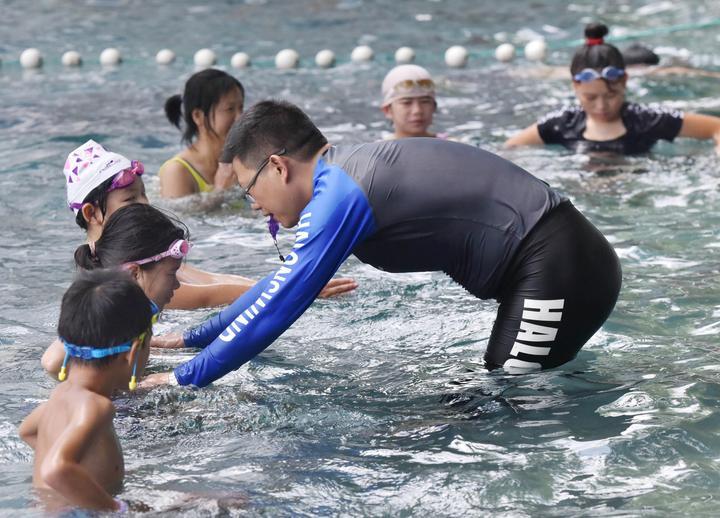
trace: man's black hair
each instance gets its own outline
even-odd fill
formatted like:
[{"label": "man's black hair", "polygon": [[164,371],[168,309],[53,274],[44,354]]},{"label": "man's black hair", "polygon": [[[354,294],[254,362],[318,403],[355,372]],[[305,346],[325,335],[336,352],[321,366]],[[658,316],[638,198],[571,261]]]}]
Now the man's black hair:
[{"label": "man's black hair", "polygon": [[328,141],[305,113],[292,103],[275,100],[266,100],[256,104],[246,111],[240,119],[234,123],[227,137],[221,162],[230,163],[236,156],[247,168],[253,168],[269,155],[285,150],[287,154],[302,160],[308,160],[318,152]]}]

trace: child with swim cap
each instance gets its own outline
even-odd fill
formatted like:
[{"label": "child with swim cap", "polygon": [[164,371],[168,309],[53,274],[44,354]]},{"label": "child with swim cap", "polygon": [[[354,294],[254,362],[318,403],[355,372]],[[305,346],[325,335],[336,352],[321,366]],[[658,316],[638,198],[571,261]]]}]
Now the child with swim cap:
[{"label": "child with swim cap", "polygon": [[[101,236],[106,222],[117,209],[133,203],[149,204],[142,178],[144,168],[142,163],[109,151],[93,140],[89,140],[69,154],[64,167],[68,205],[75,214],[77,224],[87,232],[88,243],[95,243]],[[183,263],[178,275],[181,284],[167,307],[178,309],[193,309],[228,304],[247,291],[256,281],[237,275],[210,273]],[[329,297],[355,289],[357,285],[350,279],[333,279],[320,296]]]},{"label": "child with swim cap", "polygon": [[234,77],[220,70],[206,69],[192,75],[185,84],[183,95],[173,95],[166,100],[165,111],[168,120],[180,130],[182,121],[185,127],[182,140],[188,145],[183,151],[163,164],[159,171],[161,196],[165,198],[177,198],[198,193],[223,190],[236,184],[235,178],[230,167],[219,163],[219,159],[227,133],[232,125],[242,114],[245,94],[242,84]]},{"label": "child with swim cap", "polygon": [[701,139],[714,139],[716,148],[720,153],[720,118],[711,116],[652,107],[626,101],[625,95],[628,74],[622,54],[616,47],[603,41],[608,32],[606,25],[593,23],[585,28],[586,43],[576,51],[570,67],[573,88],[580,105],[552,113],[512,137],[505,143],[506,147],[539,144],[560,144],[570,149],[584,151],[607,151],[625,154],[646,153],[660,139],[671,141],[680,136]]},{"label": "child with swim cap", "polygon": [[121,490],[124,474],[123,454],[113,424],[115,410],[111,397],[116,390],[135,387],[138,378],[142,376],[148,357],[152,313],[151,304],[138,284],[125,272],[114,270],[99,270],[91,272],[81,272],[64,295],[58,325],[58,333],[64,345],[66,357],[66,379],[52,391],[48,401],[36,408],[20,425],[19,435],[34,451],[33,483],[46,498],[46,505],[56,510],[70,506],[101,510],[127,511],[127,504],[111,496]]},{"label": "child with swim cap", "polygon": [[447,138],[447,135],[429,132],[437,106],[435,95],[435,84],[429,72],[422,67],[412,64],[398,65],[388,72],[382,83],[382,99],[381,109],[394,128],[394,133],[386,137],[387,140],[411,137],[432,137]]}]

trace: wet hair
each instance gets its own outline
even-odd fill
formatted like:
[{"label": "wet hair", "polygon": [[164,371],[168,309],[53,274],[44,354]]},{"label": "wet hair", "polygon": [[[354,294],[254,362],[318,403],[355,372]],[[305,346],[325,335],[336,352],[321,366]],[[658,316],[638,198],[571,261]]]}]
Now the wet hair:
[{"label": "wet hair", "polygon": [[[607,43],[590,45],[586,44],[576,50],[571,62],[570,71],[573,76],[584,69],[589,68],[600,71],[606,67],[611,66],[622,69],[625,69],[625,62],[622,54],[614,45]],[[604,24],[596,23],[590,23],[585,28],[584,34],[587,39],[601,39],[609,33],[608,28]]]},{"label": "wet hair", "polygon": [[660,61],[660,57],[651,49],[639,43],[634,43],[622,51],[623,58],[626,65],[635,65],[639,64],[644,65],[657,65]]},{"label": "wet hair", "polygon": [[168,120],[179,129],[183,118],[185,125],[182,141],[189,145],[198,134],[198,128],[193,119],[192,114],[195,109],[200,109],[205,116],[205,128],[214,133],[209,122],[211,111],[223,96],[235,88],[239,89],[244,102],[245,93],[243,86],[239,80],[223,71],[215,69],[206,69],[192,75],[186,82],[183,95],[173,95],[166,100],[164,107]]},{"label": "wet hair", "polygon": [[253,167],[269,155],[286,149],[288,155],[293,155],[303,161],[311,158],[327,143],[327,139],[304,112],[296,106],[288,102],[275,100],[266,100],[253,105],[232,127],[227,136],[221,162],[231,162],[237,156],[245,166]]},{"label": "wet hair", "polygon": [[[114,176],[105,181],[90,192],[83,201],[83,204],[89,203],[98,207],[104,218],[107,208],[108,191],[114,179]],[[82,210],[79,210],[76,215],[76,223],[84,230],[88,230],[88,224],[83,215]]]},{"label": "wet hair", "polygon": [[[135,203],[120,208],[109,217],[100,237],[94,244],[94,252],[88,244],[82,245],[76,249],[74,258],[78,267],[85,270],[104,268],[115,268],[125,263],[147,258],[166,251],[173,242],[179,239],[188,239],[188,231],[184,224],[160,210],[148,204]],[[153,262],[138,266],[142,269],[151,269],[158,263]]]},{"label": "wet hair", "polygon": [[[100,269],[95,271],[80,271],[74,281],[63,296],[58,326],[58,335],[64,340],[78,346],[97,348],[112,347],[131,340],[150,328],[152,314],[149,300],[140,287],[126,271]],[[98,367],[107,365],[113,361],[116,356],[102,358],[85,361],[71,356],[71,361],[79,362]]]}]

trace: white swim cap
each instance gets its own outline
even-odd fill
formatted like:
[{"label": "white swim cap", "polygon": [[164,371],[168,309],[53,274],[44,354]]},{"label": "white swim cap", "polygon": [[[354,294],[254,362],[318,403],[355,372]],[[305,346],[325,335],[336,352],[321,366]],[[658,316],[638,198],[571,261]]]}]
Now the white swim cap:
[{"label": "white swim cap", "polygon": [[382,94],[383,96],[382,107],[386,106],[398,99],[408,97],[422,97],[427,96],[435,98],[435,85],[430,74],[425,68],[412,64],[405,64],[394,67],[385,77],[382,84]]},{"label": "white swim cap", "polygon": [[68,155],[63,171],[66,178],[67,198],[68,206],[77,214],[87,196],[96,188],[110,178],[123,171],[132,167],[131,161],[120,154],[109,152],[93,140],[88,140],[86,143],[77,148]]}]

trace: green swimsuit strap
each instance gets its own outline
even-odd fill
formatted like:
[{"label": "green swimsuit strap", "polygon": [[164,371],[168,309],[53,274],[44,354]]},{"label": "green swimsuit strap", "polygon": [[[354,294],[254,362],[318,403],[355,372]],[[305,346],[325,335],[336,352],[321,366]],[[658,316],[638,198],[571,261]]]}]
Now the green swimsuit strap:
[{"label": "green swimsuit strap", "polygon": [[175,156],[166,162],[166,164],[173,161],[178,163],[185,167],[192,176],[196,182],[198,186],[199,192],[210,192],[213,190],[213,186],[207,183],[203,176],[187,161],[179,156]]}]

